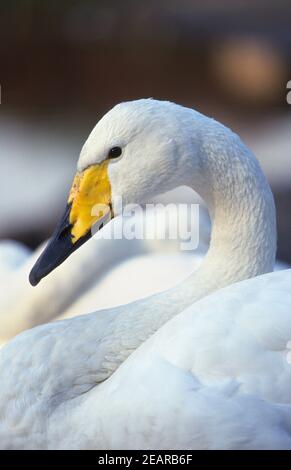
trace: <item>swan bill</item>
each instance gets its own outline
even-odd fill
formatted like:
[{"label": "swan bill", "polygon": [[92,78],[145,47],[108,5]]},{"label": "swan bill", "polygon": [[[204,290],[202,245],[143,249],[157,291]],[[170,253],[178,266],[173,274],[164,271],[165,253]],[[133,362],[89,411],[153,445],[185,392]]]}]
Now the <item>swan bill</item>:
[{"label": "swan bill", "polygon": [[68,204],[71,204],[71,209],[69,217],[69,222],[71,226],[72,243],[74,244],[84,237],[93,226],[99,220],[105,217],[112,212],[111,207],[111,187],[108,174],[108,160],[104,160],[101,164],[96,164],[89,167],[82,172],[76,175],[69,195]]},{"label": "swan bill", "polygon": [[35,264],[30,273],[29,278],[31,285],[36,286],[39,282],[67,259],[76,250],[92,237],[92,230],[94,226],[94,233],[102,228],[104,224],[110,220],[113,216],[111,201],[111,188],[107,170],[109,162],[105,161],[100,164],[93,165],[89,167],[75,176],[65,211],[56,229],[43,252]]}]

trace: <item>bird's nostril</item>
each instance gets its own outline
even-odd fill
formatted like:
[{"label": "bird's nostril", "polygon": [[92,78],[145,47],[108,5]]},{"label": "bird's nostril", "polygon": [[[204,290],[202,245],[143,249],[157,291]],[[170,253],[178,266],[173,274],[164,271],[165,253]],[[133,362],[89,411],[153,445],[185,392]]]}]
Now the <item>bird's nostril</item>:
[{"label": "bird's nostril", "polygon": [[72,224],[68,224],[70,225],[65,226],[60,232],[58,236],[58,239],[62,239],[67,237],[69,233],[70,236],[71,234],[71,232]]}]

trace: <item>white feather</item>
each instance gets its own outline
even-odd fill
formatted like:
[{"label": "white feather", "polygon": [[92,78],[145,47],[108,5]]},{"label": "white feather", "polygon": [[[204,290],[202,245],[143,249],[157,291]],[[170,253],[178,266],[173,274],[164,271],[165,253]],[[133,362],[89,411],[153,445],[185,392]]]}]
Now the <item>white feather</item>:
[{"label": "white feather", "polygon": [[290,292],[291,270],[255,277],[272,270],[275,258],[276,242],[275,210],[271,191],[255,158],[236,135],[220,124],[200,114],[173,104],[147,100],[141,101],[119,105],[100,121],[84,146],[79,163],[79,168],[102,160],[111,143],[125,146],[124,157],[110,167],[110,178],[113,192],[123,195],[126,202],[142,202],[163,191],[185,183],[197,190],[207,203],[212,220],[212,236],[209,250],[198,269],[185,281],[168,291],[125,305],[38,327],[21,334],[4,346],[0,353],[0,443],[3,448],[107,448],[179,448],[202,449],[291,448],[291,372],[288,360],[288,342],[291,336],[291,301]]}]

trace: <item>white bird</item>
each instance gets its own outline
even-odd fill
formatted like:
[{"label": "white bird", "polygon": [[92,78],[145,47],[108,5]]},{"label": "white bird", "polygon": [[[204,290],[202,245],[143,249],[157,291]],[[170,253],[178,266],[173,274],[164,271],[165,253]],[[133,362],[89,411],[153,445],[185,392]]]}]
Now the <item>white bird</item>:
[{"label": "white bird", "polygon": [[[66,396],[62,397],[62,410],[52,411],[49,427],[52,448],[112,449],[291,449],[291,290],[291,270],[264,275],[229,286],[199,301],[167,323],[131,355],[109,379],[96,387],[92,373],[95,356],[91,358],[84,373],[93,388],[82,397],[76,383],[75,390],[77,396],[74,406],[66,403]],[[80,323],[69,339],[82,349],[82,335],[77,336],[87,325]],[[69,356],[65,365],[70,369]]]},{"label": "white bird", "polygon": [[[35,253],[31,253],[23,245],[9,241],[0,242],[0,277],[2,289],[0,295],[0,343],[4,343],[11,338],[22,331],[58,318],[65,318],[103,308],[107,308],[131,301],[169,288],[186,278],[197,268],[207,248],[209,225],[207,216],[204,210],[200,211],[200,221],[202,221],[202,236],[197,250],[189,252],[181,252],[180,247],[181,240],[141,240],[136,238],[129,240],[124,237],[117,239],[110,238],[110,230],[117,230],[122,223],[125,227],[134,223],[138,227],[145,223],[149,228],[153,227],[158,232],[162,229],[166,234],[176,222],[175,211],[173,207],[166,218],[161,217],[161,211],[154,210],[124,219],[116,218],[112,221],[113,227],[107,226],[77,252],[63,265],[42,283],[38,289],[33,289],[28,280],[29,272],[47,243],[42,244]],[[118,278],[118,288],[115,287]],[[92,259],[98,260],[93,264]],[[130,280],[130,285],[125,280]]]},{"label": "white bird", "polygon": [[[4,448],[199,448],[291,448],[290,368],[286,360],[286,342],[291,334],[290,299],[290,270],[275,273],[232,286],[199,302],[201,298],[230,284],[272,271],[276,253],[276,220],[272,193],[256,159],[235,134],[217,122],[189,109],[167,102],[141,100],[118,105],[102,118],[91,133],[81,153],[76,177],[65,214],[52,239],[31,273],[31,282],[35,285],[88,239],[91,227],[116,214],[115,197],[121,195],[125,203],[143,203],[154,195],[184,184],[194,188],[205,200],[213,222],[210,247],[199,268],[185,281],[168,291],[122,306],[38,327],[20,334],[0,350],[0,445]],[[99,203],[98,215],[91,209]]]}]

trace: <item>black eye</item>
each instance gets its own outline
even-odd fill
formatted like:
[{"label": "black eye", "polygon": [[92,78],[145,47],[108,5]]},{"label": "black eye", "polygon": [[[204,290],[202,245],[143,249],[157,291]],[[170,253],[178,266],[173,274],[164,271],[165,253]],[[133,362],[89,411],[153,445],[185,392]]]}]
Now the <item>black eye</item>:
[{"label": "black eye", "polygon": [[114,159],[112,158],[117,158],[122,154],[122,150],[121,148],[116,146],[117,147],[112,147],[109,152],[108,157]]}]

